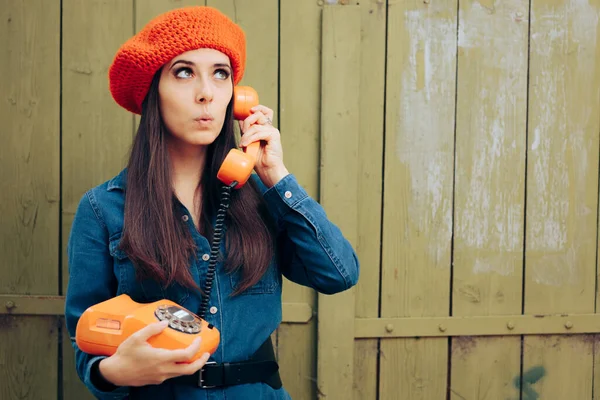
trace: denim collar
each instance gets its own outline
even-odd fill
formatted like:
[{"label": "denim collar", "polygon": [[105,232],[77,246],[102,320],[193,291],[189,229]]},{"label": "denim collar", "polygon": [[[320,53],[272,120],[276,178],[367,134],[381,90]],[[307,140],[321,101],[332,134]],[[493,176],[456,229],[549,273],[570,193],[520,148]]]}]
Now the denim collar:
[{"label": "denim collar", "polygon": [[108,182],[106,191],[110,191],[115,190],[120,190],[125,191],[126,187],[127,178],[126,177],[126,171],[127,169],[125,168],[117,175],[110,180]]}]

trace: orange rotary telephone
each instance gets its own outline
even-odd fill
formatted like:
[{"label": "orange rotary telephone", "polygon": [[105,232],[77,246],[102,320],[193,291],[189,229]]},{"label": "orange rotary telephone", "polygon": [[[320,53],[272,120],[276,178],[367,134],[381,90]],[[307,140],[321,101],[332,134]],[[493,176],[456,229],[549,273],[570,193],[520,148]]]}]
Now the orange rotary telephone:
[{"label": "orange rotary telephone", "polygon": [[[198,315],[167,299],[145,304],[135,302],[128,295],[123,294],[90,307],[81,315],[76,328],[76,343],[81,350],[89,354],[110,356],[115,353],[119,345],[132,334],[152,323],[163,320],[169,320],[169,327],[148,340],[149,344],[156,347],[174,350],[188,347],[198,336],[202,337],[200,348],[190,362],[197,359],[206,352],[214,354],[220,342],[220,334],[218,330],[203,319],[207,308],[215,272],[218,251],[224,231],[222,226],[229,199],[229,193],[232,188],[243,186],[251,176],[261,142],[254,142],[241,151],[236,148],[229,151],[216,177],[224,183],[221,206],[217,214],[217,221],[214,231],[206,282]],[[257,92],[249,86],[234,87],[234,118],[241,121],[251,114],[250,109],[259,104]]]},{"label": "orange rotary telephone", "polygon": [[194,356],[190,362],[199,358],[205,352],[212,354],[216,351],[220,341],[220,334],[217,329],[188,310],[167,299],[145,304],[134,302],[126,293],[90,307],[84,312],[78,322],[76,330],[76,343],[81,350],[89,354],[110,356],[114,354],[121,343],[134,333],[152,323],[164,320],[169,320],[169,327],[149,339],[148,343],[154,347],[172,350],[184,348],[190,345],[196,337],[201,337],[200,349]]}]

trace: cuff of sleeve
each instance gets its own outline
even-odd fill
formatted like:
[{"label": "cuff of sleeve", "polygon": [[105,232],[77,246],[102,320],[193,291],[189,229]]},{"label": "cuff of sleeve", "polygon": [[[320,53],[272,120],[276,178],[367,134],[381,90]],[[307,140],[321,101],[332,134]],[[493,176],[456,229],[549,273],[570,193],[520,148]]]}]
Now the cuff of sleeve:
[{"label": "cuff of sleeve", "polygon": [[301,201],[308,197],[307,193],[297,181],[296,177],[292,174],[288,174],[276,184],[264,192],[264,198],[272,215],[275,219],[278,225],[283,218],[288,213]]},{"label": "cuff of sleeve", "polygon": [[[125,398],[129,392],[129,388],[125,386],[121,387],[116,386],[104,380],[101,376],[98,367],[99,362],[106,357],[104,356],[93,357],[88,363],[85,376],[86,385],[95,396],[100,399],[115,400]],[[106,384],[102,383],[106,382]]]}]

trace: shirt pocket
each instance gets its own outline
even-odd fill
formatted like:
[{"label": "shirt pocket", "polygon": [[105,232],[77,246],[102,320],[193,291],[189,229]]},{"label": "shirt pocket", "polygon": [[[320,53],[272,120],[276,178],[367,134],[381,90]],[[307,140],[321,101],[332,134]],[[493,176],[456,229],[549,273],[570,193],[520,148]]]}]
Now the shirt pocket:
[{"label": "shirt pocket", "polygon": [[[281,285],[282,281],[281,275],[279,274],[279,270],[276,263],[272,262],[267,270],[258,282],[244,291],[239,295],[264,294],[271,294],[276,292]],[[238,288],[242,280],[242,273],[241,269],[229,274],[231,287],[234,291]]]},{"label": "shirt pocket", "polygon": [[118,248],[122,237],[122,233],[118,233],[111,237],[109,246],[110,254],[114,259],[116,268],[115,269],[119,282],[119,294],[128,294],[134,301],[141,302],[152,302],[164,299],[168,299],[178,304],[183,306],[191,293],[188,289],[176,283],[168,287],[164,287],[158,282],[150,278],[137,278],[135,267],[124,251]]}]

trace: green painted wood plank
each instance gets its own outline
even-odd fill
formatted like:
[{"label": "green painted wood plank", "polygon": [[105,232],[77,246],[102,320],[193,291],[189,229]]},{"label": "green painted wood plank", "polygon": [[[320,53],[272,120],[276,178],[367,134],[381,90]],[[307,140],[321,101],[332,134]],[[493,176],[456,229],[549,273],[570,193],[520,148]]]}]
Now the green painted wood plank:
[{"label": "green painted wood plank", "polygon": [[[359,97],[361,76],[360,72],[361,54],[361,10],[359,6],[326,6],[323,11],[322,34],[321,143],[321,167],[320,195],[321,203],[332,222],[336,224],[354,247],[357,243],[358,233],[358,195],[359,167],[356,161],[359,154],[359,114],[360,106]],[[337,398],[350,399],[353,395],[355,288],[334,295],[318,294],[318,350],[317,377],[319,398]]]},{"label": "green painted wood plank", "polygon": [[[596,0],[577,3],[554,0],[531,0],[529,114],[528,129],[525,285],[525,314],[594,312],[596,296],[596,273],[598,186],[598,153],[600,71],[599,34],[600,1]],[[552,398],[592,399],[593,368],[592,341],[576,337],[526,337],[524,341],[523,372],[539,367],[545,373],[528,388],[527,375],[523,376],[523,399]]]},{"label": "green painted wood plank", "polygon": [[[445,316],[449,313],[452,221],[452,187],[453,183],[457,5],[457,1],[412,1],[390,2],[388,8],[385,156],[382,255],[382,278],[381,317],[412,317]],[[395,398],[422,400],[446,398],[448,357],[448,340],[443,338],[425,340],[403,339],[382,340],[380,352],[380,399]]]},{"label": "green painted wood plank", "polygon": [[[0,240],[2,244],[3,267],[0,271],[0,293],[25,294],[59,294],[59,223],[60,79],[60,3],[42,0],[22,1],[0,0],[0,24],[2,31],[0,45],[0,89],[3,99],[0,109],[0,119],[3,123],[3,144],[0,148],[0,209]],[[0,399],[39,399],[57,395],[58,329],[55,317],[0,316]]]}]

